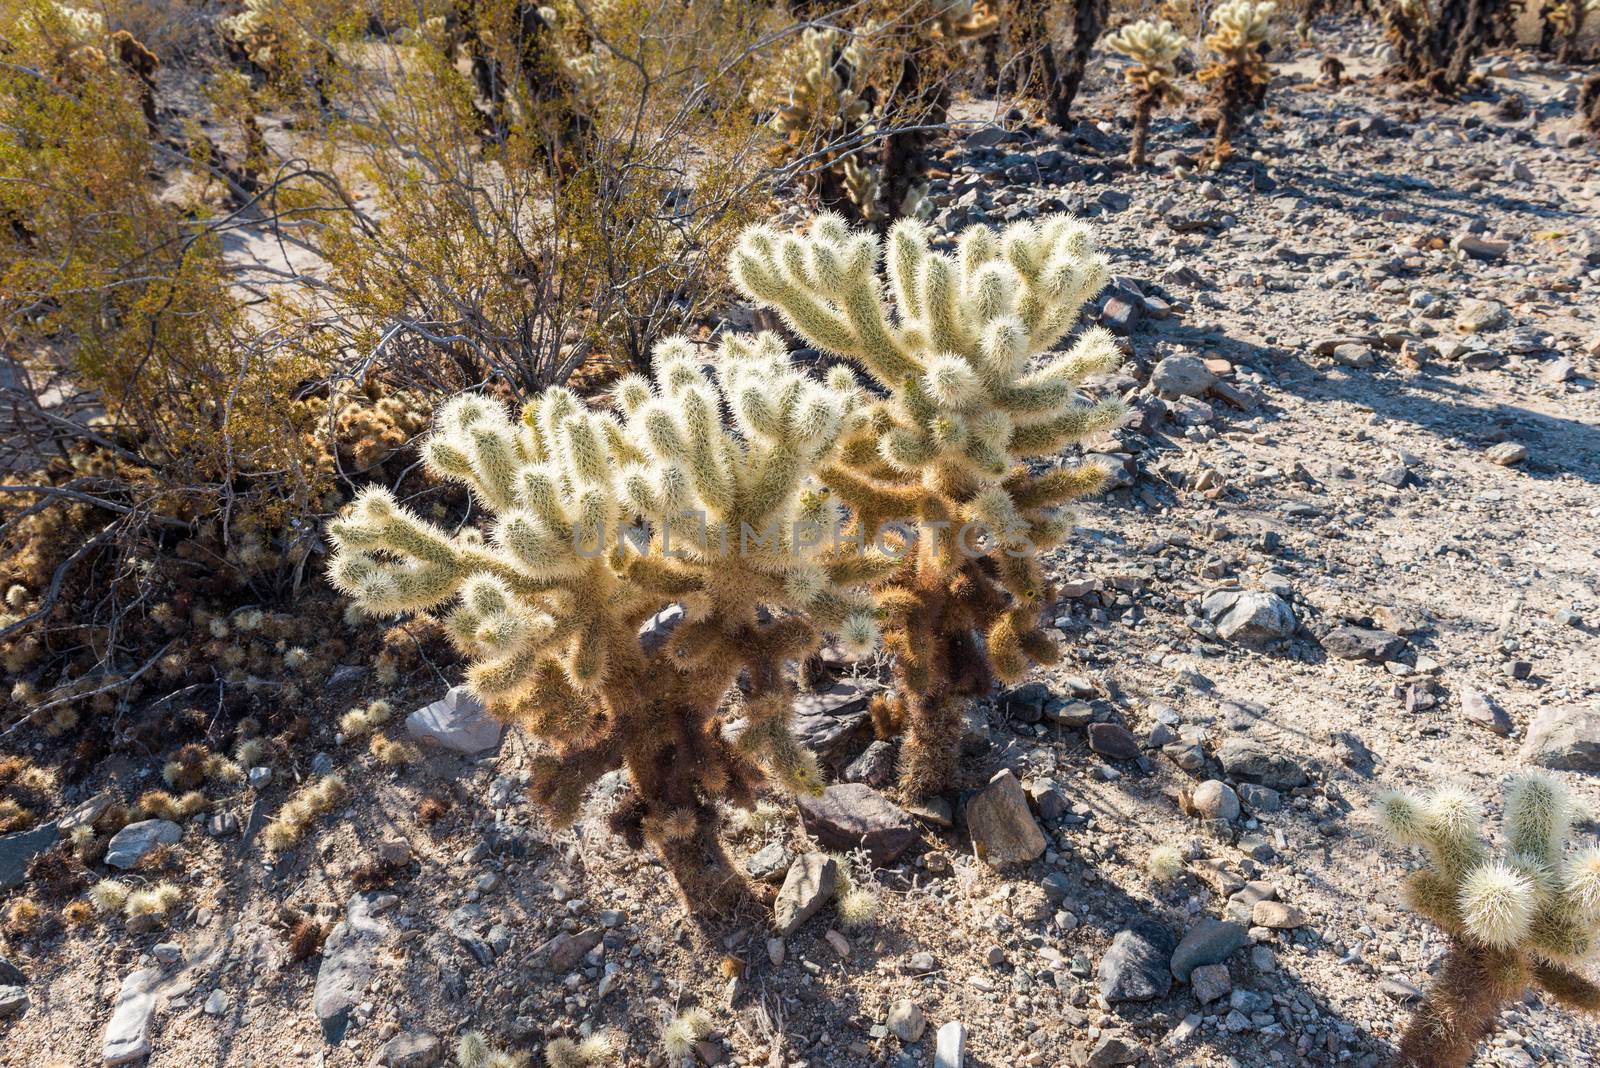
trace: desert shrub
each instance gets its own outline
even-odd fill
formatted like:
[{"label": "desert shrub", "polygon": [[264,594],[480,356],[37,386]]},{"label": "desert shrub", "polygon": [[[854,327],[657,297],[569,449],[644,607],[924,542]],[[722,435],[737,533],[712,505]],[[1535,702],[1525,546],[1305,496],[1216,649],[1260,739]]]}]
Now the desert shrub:
[{"label": "desert shrub", "polygon": [[1174,62],[1184,49],[1185,41],[1172,24],[1164,20],[1156,22],[1142,20],[1127,25],[1105,39],[1106,48],[1129,57],[1133,62],[1123,72],[1134,98],[1135,113],[1129,153],[1129,165],[1140,168],[1145,162],[1145,146],[1151,117],[1157,107],[1182,99],[1175,83],[1176,72]]},{"label": "desert shrub", "polygon": [[1403,1037],[1395,1064],[1401,1068],[1463,1068],[1494,1029],[1499,1013],[1536,987],[1562,1005],[1592,1013],[1600,1011],[1600,987],[1573,969],[1592,953],[1600,923],[1600,848],[1568,851],[1570,827],[1576,811],[1570,792],[1556,780],[1535,772],[1514,777],[1508,785],[1504,815],[1504,851],[1496,855],[1482,835],[1482,803],[1460,791],[1441,791],[1426,798],[1391,793],[1380,802],[1379,813],[1384,828],[1399,845],[1424,849],[1429,864],[1409,876],[1404,885],[1407,904],[1441,929],[1449,939],[1443,965]]},{"label": "desert shrub", "polygon": [[1277,5],[1271,0],[1228,0],[1213,11],[1205,43],[1213,54],[1213,60],[1195,76],[1210,87],[1211,104],[1217,116],[1209,164],[1218,168],[1231,157],[1233,136],[1244,116],[1262,107],[1271,73],[1264,56],[1274,34],[1272,21]]},{"label": "desert shrub", "polygon": [[1440,96],[1453,95],[1467,83],[1473,60],[1504,35],[1521,6],[1510,0],[1389,0],[1384,10],[1388,39],[1395,49],[1396,61],[1392,74]]},{"label": "desert shrub", "polygon": [[[742,897],[744,886],[719,839],[722,801],[748,806],[764,774],[791,790],[816,786],[816,764],[788,732],[792,687],[782,665],[815,647],[822,627],[862,650],[876,641],[870,599],[852,588],[881,574],[887,561],[803,537],[804,530],[832,531],[838,511],[810,476],[833,455],[839,435],[857,418],[858,394],[846,372],[817,383],[794,372],[776,336],[724,336],[708,372],[692,344],[675,338],[656,349],[654,378],[630,376],[616,384],[617,413],[592,412],[570,391],[553,387],[529,404],[514,423],[499,402],[469,394],[447,405],[423,453],[438,476],[468,485],[495,522],[486,534],[471,526],[453,534],[403,508],[387,490],[366,491],[329,529],[336,548],[329,576],[370,614],[391,615],[453,604],[444,627],[471,664],[467,681],[495,712],[522,723],[551,750],[535,760],[532,793],[559,827],[575,820],[586,789],[607,771],[623,765],[633,786],[611,814],[612,826],[636,846],[648,840],[658,849],[691,906],[716,912]],[[719,709],[740,673],[746,677],[743,733],[730,737]],[[647,640],[640,626],[674,604],[684,609],[681,622],[657,620]]]},{"label": "desert shrub", "polygon": [[1052,598],[1035,553],[1061,543],[1073,525],[1064,504],[1101,486],[1106,472],[1093,464],[1030,470],[1025,460],[1056,458],[1064,446],[1117,424],[1124,411],[1118,403],[1083,406],[1074,389],[1085,376],[1116,367],[1121,357],[1113,338],[1100,327],[1084,331],[1067,351],[1032,364],[1076,325],[1083,305],[1103,287],[1108,270],[1086,227],[1064,215],[996,231],[977,225],[962,232],[955,256],[931,251],[932,233],[912,220],[897,224],[886,241],[848,230],[838,217],[822,216],[804,236],[754,227],[743,239],[733,261],[736,283],[749,298],[777,310],[792,329],[819,350],[855,361],[888,396],[869,405],[866,419],[848,433],[838,460],[823,467],[820,477],[849,508],[861,537],[901,542],[896,575],[877,593],[886,646],[895,654],[896,696],[874,703],[880,729],[908,731],[901,752],[901,787],[910,798],[923,797],[955,787],[962,698],[986,694],[994,677],[1015,681],[1031,661],[1054,662],[1060,652],[1038,625]]}]

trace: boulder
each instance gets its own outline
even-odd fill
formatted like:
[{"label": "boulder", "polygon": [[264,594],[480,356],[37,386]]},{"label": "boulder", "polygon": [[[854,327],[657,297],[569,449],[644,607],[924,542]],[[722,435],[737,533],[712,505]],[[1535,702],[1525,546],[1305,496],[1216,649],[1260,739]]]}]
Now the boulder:
[{"label": "boulder", "polygon": [[1170,989],[1173,977],[1169,965],[1175,946],[1175,939],[1165,927],[1152,921],[1139,921],[1115,936],[1096,973],[1100,992],[1108,1002],[1149,1001],[1165,996]]},{"label": "boulder", "polygon": [[1551,706],[1543,709],[1528,727],[1521,754],[1525,762],[1551,769],[1590,772],[1600,771],[1600,710],[1570,706]]},{"label": "boulder", "polygon": [[779,937],[789,937],[818,911],[834,893],[838,877],[838,864],[833,858],[821,853],[806,853],[797,858],[790,867],[774,904],[774,928]]},{"label": "boulder", "polygon": [[1237,950],[1251,944],[1248,932],[1243,925],[1209,917],[1200,920],[1187,932],[1170,955],[1169,968],[1172,975],[1181,981],[1189,981],[1193,970],[1201,966],[1221,964]]},{"label": "boulder", "polygon": [[1011,771],[1005,770],[998,773],[967,805],[967,824],[978,856],[988,864],[998,867],[1029,862],[1044,853],[1047,840],[1032,816],[1022,785]]},{"label": "boulder", "polygon": [[1233,737],[1224,741],[1217,751],[1217,758],[1226,772],[1233,778],[1253,782],[1279,790],[1291,789],[1307,784],[1308,778],[1305,771],[1296,761],[1255,739],[1247,737]]},{"label": "boulder", "polygon": [[820,796],[800,796],[797,803],[804,828],[826,847],[848,851],[858,848],[867,848],[874,865],[883,866],[890,864],[909,848],[919,835],[911,815],[867,785],[854,783],[830,785]]}]

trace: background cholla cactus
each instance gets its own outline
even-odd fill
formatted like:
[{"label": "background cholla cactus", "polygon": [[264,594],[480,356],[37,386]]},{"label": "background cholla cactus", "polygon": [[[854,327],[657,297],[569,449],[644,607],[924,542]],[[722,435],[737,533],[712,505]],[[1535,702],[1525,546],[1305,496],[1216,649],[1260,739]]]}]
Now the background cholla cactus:
[{"label": "background cholla cactus", "polygon": [[946,0],[934,15],[932,31],[935,36],[957,40],[976,40],[987,36],[997,29],[1000,19],[985,0]]},{"label": "background cholla cactus", "polygon": [[[467,683],[498,714],[527,725],[551,750],[535,762],[533,792],[559,826],[574,820],[588,785],[614,767],[627,767],[632,787],[612,815],[612,827],[637,846],[647,839],[659,849],[692,907],[718,912],[732,906],[745,889],[719,841],[719,802],[749,806],[764,771],[791,791],[817,787],[815,760],[789,734],[792,686],[781,669],[814,649],[820,626],[860,653],[877,642],[871,598],[856,587],[885,575],[892,562],[830,543],[843,518],[811,474],[834,457],[840,436],[859,421],[857,391],[844,368],[820,383],[794,372],[776,335],[723,338],[712,375],[689,342],[674,338],[656,348],[654,381],[630,375],[617,384],[618,414],[594,413],[568,389],[548,389],[514,423],[496,401],[463,395],[445,407],[423,453],[435,473],[466,484],[496,521],[486,537],[473,527],[451,534],[409,512],[385,490],[367,491],[333,527],[332,580],[374,615],[418,611],[454,601],[444,626],[459,649],[472,660]],[[747,678],[742,731],[734,738],[718,709],[741,673]],[[655,620],[647,648],[640,625],[676,603],[683,621]]]},{"label": "background cholla cactus", "polygon": [[1584,83],[1580,92],[1577,111],[1580,118],[1595,137],[1600,139],[1600,73],[1590,76]]},{"label": "background cholla cactus", "polygon": [[1566,844],[1574,806],[1564,786],[1546,775],[1526,774],[1513,778],[1508,787],[1504,817],[1504,853],[1495,855],[1481,833],[1482,807],[1476,799],[1456,791],[1441,791],[1424,800],[1396,792],[1380,800],[1379,815],[1384,828],[1401,845],[1424,848],[1430,865],[1409,877],[1404,890],[1409,904],[1448,934],[1450,943],[1441,971],[1402,1040],[1396,1068],[1458,1068],[1469,1063],[1479,1043],[1492,1032],[1498,1013],[1535,985],[1564,1005],[1590,1012],[1600,1011],[1600,988],[1573,969],[1591,954],[1600,925],[1600,850],[1593,847],[1569,855]]},{"label": "background cholla cactus", "polygon": [[1145,146],[1151,115],[1158,106],[1181,99],[1181,95],[1173,80],[1176,76],[1175,61],[1184,49],[1185,39],[1171,23],[1164,20],[1142,20],[1131,23],[1106,38],[1104,46],[1135,61],[1123,72],[1136,101],[1129,156],[1130,166],[1139,167],[1145,163]]},{"label": "background cholla cactus", "polygon": [[1196,73],[1200,81],[1211,86],[1213,104],[1217,113],[1215,136],[1210,163],[1219,168],[1232,154],[1232,137],[1242,117],[1262,105],[1271,74],[1264,57],[1273,35],[1272,18],[1278,5],[1271,0],[1227,0],[1212,12],[1211,29],[1204,42],[1216,54],[1213,62]]},{"label": "background cholla cactus", "polygon": [[[895,225],[887,241],[849,230],[837,216],[821,216],[806,235],[781,235],[762,225],[747,231],[733,257],[735,283],[752,299],[778,310],[793,329],[818,349],[855,360],[888,394],[847,437],[840,456],[820,476],[853,511],[859,533],[870,539],[893,520],[918,524],[916,531],[888,537],[908,548],[892,581],[878,592],[887,645],[896,655],[897,697],[874,705],[879,730],[908,729],[901,760],[902,787],[909,797],[920,798],[955,786],[961,697],[987,693],[993,674],[1010,681],[1023,674],[1029,661],[1054,662],[1059,652],[1037,623],[1052,599],[1035,554],[1063,541],[1074,522],[1064,503],[1099,488],[1106,474],[1098,465],[1028,468],[1023,459],[1056,457],[1064,446],[1117,424],[1125,413],[1117,402],[1088,406],[1076,400],[1075,386],[1086,376],[1114,368],[1121,358],[1112,335],[1098,327],[1087,329],[1066,352],[1040,357],[1077,324],[1081,308],[1103,286],[1108,270],[1085,225],[1066,215],[1013,225],[1001,233],[978,225],[963,232],[955,257],[930,251],[928,228],[912,220]],[[992,533],[988,540],[967,537],[979,526]],[[887,287],[878,271],[886,256]],[[987,655],[974,634],[985,633]]]}]

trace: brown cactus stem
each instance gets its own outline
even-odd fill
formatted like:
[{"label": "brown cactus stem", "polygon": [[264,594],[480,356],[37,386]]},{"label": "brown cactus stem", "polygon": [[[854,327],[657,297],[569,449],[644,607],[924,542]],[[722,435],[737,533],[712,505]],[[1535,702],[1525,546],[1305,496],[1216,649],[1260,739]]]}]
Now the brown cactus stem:
[{"label": "brown cactus stem", "polygon": [[1524,983],[1507,981],[1510,976],[1521,974],[1517,961],[1509,955],[1454,939],[1447,953],[1442,969],[1407,1028],[1391,1068],[1466,1068],[1481,1043],[1493,1032],[1499,1012],[1524,992]]},{"label": "brown cactus stem", "polygon": [[1234,126],[1236,121],[1233,108],[1225,106],[1219,109],[1211,157],[1214,163],[1220,167],[1233,155],[1232,139]]},{"label": "brown cactus stem", "polygon": [[720,919],[732,917],[752,907],[755,900],[747,880],[732,862],[720,838],[720,820],[713,809],[702,815],[691,838],[663,839],[655,844],[669,873],[674,880],[688,912],[700,919]]},{"label": "brown cactus stem", "polygon": [[1146,144],[1149,126],[1155,105],[1154,95],[1149,92],[1141,92],[1136,101],[1128,161],[1130,166],[1135,169],[1142,168],[1146,161]]}]

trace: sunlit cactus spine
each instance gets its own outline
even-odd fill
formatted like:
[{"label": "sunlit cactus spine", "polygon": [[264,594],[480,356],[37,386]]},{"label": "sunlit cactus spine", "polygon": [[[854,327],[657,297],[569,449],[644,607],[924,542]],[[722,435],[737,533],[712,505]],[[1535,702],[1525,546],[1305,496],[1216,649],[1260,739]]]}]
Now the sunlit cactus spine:
[{"label": "sunlit cactus spine", "polygon": [[1105,47],[1134,61],[1123,73],[1134,96],[1135,112],[1129,155],[1129,165],[1136,168],[1144,166],[1146,141],[1151,117],[1157,107],[1182,99],[1175,83],[1176,73],[1175,62],[1185,46],[1185,40],[1171,23],[1164,20],[1141,20],[1129,24],[1105,39]]},{"label": "sunlit cactus spine", "polygon": [[1210,161],[1212,167],[1220,167],[1232,154],[1232,138],[1242,118],[1262,105],[1271,74],[1264,55],[1273,38],[1273,18],[1278,5],[1270,0],[1226,0],[1213,11],[1210,23],[1211,31],[1203,41],[1214,54],[1213,62],[1199,71],[1196,78],[1210,86],[1217,115],[1214,141]]},{"label": "sunlit cactus spine", "polygon": [[1513,778],[1507,788],[1503,830],[1504,850],[1496,854],[1482,834],[1482,805],[1472,796],[1448,789],[1423,798],[1395,792],[1380,800],[1378,812],[1383,827],[1398,844],[1424,849],[1430,863],[1409,877],[1404,888],[1408,904],[1443,930],[1450,940],[1442,968],[1402,1039],[1395,1068],[1459,1068],[1469,1063],[1480,1043],[1492,1033],[1499,1011],[1520,1000],[1533,985],[1564,1005],[1587,1012],[1600,1012],[1600,988],[1576,969],[1592,954],[1600,927],[1600,848],[1569,852],[1569,833],[1575,806],[1565,787],[1549,776],[1530,772]]},{"label": "sunlit cactus spine", "polygon": [[[384,489],[367,490],[332,527],[331,580],[372,614],[389,615],[451,605],[444,628],[471,662],[466,681],[494,712],[524,725],[549,747],[535,762],[532,792],[558,826],[575,820],[588,785],[613,768],[626,767],[632,788],[612,814],[612,826],[634,845],[656,845],[691,906],[722,912],[746,889],[718,839],[720,802],[748,805],[764,776],[793,791],[817,787],[815,760],[789,733],[792,688],[782,666],[811,652],[823,628],[860,653],[878,640],[871,599],[860,587],[881,577],[890,562],[832,543],[841,513],[811,476],[834,459],[841,436],[862,418],[857,391],[847,370],[819,383],[794,372],[776,336],[724,337],[709,374],[693,345],[675,338],[656,348],[654,379],[626,376],[616,387],[617,412],[595,412],[565,388],[548,389],[514,421],[500,403],[469,394],[447,404],[422,452],[435,474],[466,484],[494,521],[485,533],[471,527],[452,533],[413,514]],[[685,609],[681,623],[646,646],[640,626],[675,603]],[[747,680],[737,737],[718,711],[741,673]]]},{"label": "sunlit cactus spine", "polygon": [[[1059,649],[1040,627],[1040,613],[1053,601],[1036,553],[1062,543],[1074,525],[1068,502],[1099,489],[1107,473],[1098,465],[1051,464],[1066,446],[1119,423],[1125,411],[1119,403],[1086,404],[1075,390],[1085,377],[1115,368],[1121,357],[1113,336],[1098,326],[1085,329],[1063,353],[1049,350],[1078,323],[1081,310],[1106,281],[1108,268],[1085,224],[1065,215],[1011,225],[1001,233],[979,225],[963,231],[955,255],[934,252],[928,227],[912,220],[895,224],[887,239],[849,230],[838,216],[823,215],[801,236],[756,226],[746,232],[732,259],[735,282],[751,299],[775,309],[811,346],[856,362],[887,394],[846,437],[838,458],[821,469],[821,478],[848,507],[863,537],[901,545],[905,553],[895,577],[877,590],[886,646],[896,655],[897,697],[877,703],[875,718],[881,731],[905,730],[900,778],[904,794],[918,799],[955,787],[962,698],[985,694],[995,678],[1016,680],[1032,662],[1054,663]],[[896,520],[915,525],[894,534]]]}]

